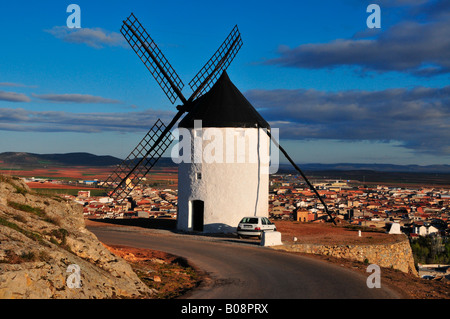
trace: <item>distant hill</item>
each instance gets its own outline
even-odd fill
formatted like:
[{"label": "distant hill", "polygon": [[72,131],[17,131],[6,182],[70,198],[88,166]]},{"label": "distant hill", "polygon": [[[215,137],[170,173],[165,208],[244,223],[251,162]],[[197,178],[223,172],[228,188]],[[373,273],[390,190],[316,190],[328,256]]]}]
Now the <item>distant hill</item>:
[{"label": "distant hill", "polygon": [[56,154],[40,154],[16,152],[7,152],[3,153],[0,153],[0,165],[8,165],[32,167],[51,166],[109,166],[119,164],[121,160],[112,156],[99,156],[88,153],[78,153]]},{"label": "distant hill", "polygon": [[[112,166],[120,164],[123,160],[119,158],[107,155],[100,156],[84,152],[60,154],[40,154],[17,152],[0,153],[0,166],[27,166],[32,167],[55,166],[89,166],[93,167]],[[416,173],[445,173],[450,174],[450,165],[430,165],[426,166],[414,165],[373,164],[344,163],[339,163],[335,164],[298,164],[303,171],[309,171],[313,172],[318,171],[352,171],[393,172]],[[171,158],[163,157],[159,159],[157,166],[166,167],[175,167],[176,165]],[[289,164],[279,164],[279,172],[295,172],[294,168]]]},{"label": "distant hill", "polygon": [[[450,185],[450,165],[432,165],[428,166],[410,165],[369,164],[349,164],[307,164],[299,165],[303,172],[311,179],[318,178],[353,180],[370,183],[383,183],[435,185]],[[281,164],[277,173],[284,174],[298,174],[291,165]]]},{"label": "distant hill", "polygon": [[[450,165],[427,165],[423,166],[419,165],[406,165],[384,164],[375,164],[341,163],[335,164],[299,164],[299,166],[302,170],[309,171],[364,171],[387,172],[421,173],[450,173]],[[280,169],[284,171],[285,170],[294,170],[290,164],[280,164]]]},{"label": "distant hill", "polygon": [[[19,152],[5,152],[0,154],[0,166],[29,167],[61,166],[76,166],[99,167],[113,166],[120,164],[123,160],[119,158],[107,155],[103,155],[101,156],[88,153],[79,152],[77,153],[55,154],[39,154]],[[158,162],[158,166],[176,166],[170,158],[161,158]]]}]

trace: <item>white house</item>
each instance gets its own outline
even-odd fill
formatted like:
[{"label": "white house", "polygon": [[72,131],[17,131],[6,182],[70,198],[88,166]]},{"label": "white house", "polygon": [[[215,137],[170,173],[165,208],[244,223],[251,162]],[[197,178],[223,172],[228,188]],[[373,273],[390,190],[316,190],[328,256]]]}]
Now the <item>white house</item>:
[{"label": "white house", "polygon": [[434,233],[438,233],[438,229],[433,226],[429,225],[423,225],[421,226],[414,226],[414,233],[415,233],[421,236],[427,236]]}]

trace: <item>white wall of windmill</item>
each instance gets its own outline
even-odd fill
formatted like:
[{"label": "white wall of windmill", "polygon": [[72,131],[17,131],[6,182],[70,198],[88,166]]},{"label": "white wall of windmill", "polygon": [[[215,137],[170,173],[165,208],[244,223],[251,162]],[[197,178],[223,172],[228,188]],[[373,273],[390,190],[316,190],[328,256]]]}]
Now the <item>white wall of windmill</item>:
[{"label": "white wall of windmill", "polygon": [[[178,178],[178,219],[177,226],[179,230],[188,231],[201,231],[207,233],[225,233],[234,232],[241,218],[247,216],[268,216],[269,169],[270,151],[270,138],[262,129],[254,128],[203,128],[199,130],[190,129],[191,138],[190,153],[191,162],[187,161],[179,163]],[[198,201],[202,201],[200,207],[203,211],[202,222],[198,222]]]}]

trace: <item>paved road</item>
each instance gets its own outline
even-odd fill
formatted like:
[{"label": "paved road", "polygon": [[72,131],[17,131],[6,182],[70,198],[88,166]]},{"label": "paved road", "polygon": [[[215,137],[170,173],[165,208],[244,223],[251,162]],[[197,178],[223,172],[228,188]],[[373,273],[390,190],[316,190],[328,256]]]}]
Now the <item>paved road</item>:
[{"label": "paved road", "polygon": [[184,298],[201,299],[324,299],[330,298],[347,299],[355,298],[360,299],[385,299],[400,298],[397,294],[385,287],[369,289],[366,284],[367,276],[354,272],[337,265],[331,264],[311,258],[274,250],[267,247],[261,247],[254,242],[228,238],[215,238],[177,234],[169,231],[143,229],[138,231],[134,228],[126,227],[100,227],[96,226],[88,228],[105,244],[117,244],[141,248],[147,248],[166,252],[186,258],[191,264],[208,273],[211,280],[189,294]]}]

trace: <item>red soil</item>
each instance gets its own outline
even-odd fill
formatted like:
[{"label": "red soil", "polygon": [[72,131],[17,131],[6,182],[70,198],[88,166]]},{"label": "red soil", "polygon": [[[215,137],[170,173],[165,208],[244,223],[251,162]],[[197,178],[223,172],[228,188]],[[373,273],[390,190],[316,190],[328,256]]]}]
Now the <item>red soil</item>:
[{"label": "red soil", "polygon": [[286,243],[294,243],[294,237],[296,237],[298,243],[303,243],[326,244],[333,245],[337,244],[341,245],[358,244],[370,244],[393,243],[399,240],[401,235],[392,235],[379,231],[380,232],[367,228],[362,230],[360,238],[357,230],[350,227],[336,226],[332,224],[316,223],[306,223],[286,221],[274,221],[278,231],[282,233],[282,241]]},{"label": "red soil", "polygon": [[51,183],[50,183],[30,182],[26,184],[32,189],[96,189],[94,188],[88,187],[82,186],[84,187],[68,185]]}]

